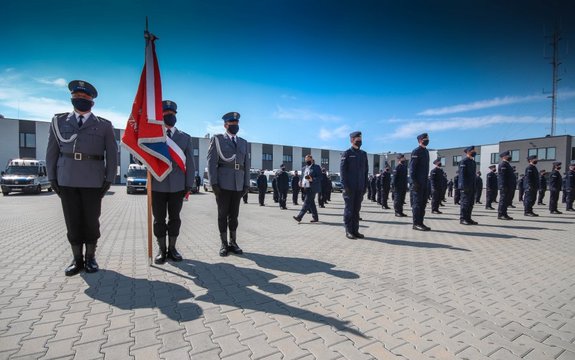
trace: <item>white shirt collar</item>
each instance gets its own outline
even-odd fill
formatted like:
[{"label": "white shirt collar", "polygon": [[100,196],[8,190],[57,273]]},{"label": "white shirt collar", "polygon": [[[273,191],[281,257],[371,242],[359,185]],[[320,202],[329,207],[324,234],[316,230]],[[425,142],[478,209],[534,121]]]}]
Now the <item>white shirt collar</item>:
[{"label": "white shirt collar", "polygon": [[171,132],[173,135],[176,131],[177,130],[175,126],[174,126],[170,129],[170,128],[166,127],[166,131],[169,129],[172,131]]},{"label": "white shirt collar", "polygon": [[84,113],[86,114],[81,114],[75,111],[74,112],[76,119],[79,119],[79,116],[83,115],[83,120],[84,122],[90,117],[92,113],[90,112]]}]

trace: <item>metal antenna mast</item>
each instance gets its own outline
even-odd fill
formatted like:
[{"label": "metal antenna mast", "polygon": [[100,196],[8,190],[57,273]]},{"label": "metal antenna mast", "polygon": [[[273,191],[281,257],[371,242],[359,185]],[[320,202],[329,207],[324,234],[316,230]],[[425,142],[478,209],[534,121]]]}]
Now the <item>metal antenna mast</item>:
[{"label": "metal antenna mast", "polygon": [[552,83],[552,94],[553,95],[549,96],[552,100],[551,130],[551,136],[555,136],[556,130],[556,119],[557,97],[557,91],[558,83],[561,79],[558,76],[558,69],[561,64],[559,61],[559,42],[561,39],[559,35],[559,31],[555,30],[553,34],[551,46],[552,44],[553,54],[551,63],[553,68]]}]

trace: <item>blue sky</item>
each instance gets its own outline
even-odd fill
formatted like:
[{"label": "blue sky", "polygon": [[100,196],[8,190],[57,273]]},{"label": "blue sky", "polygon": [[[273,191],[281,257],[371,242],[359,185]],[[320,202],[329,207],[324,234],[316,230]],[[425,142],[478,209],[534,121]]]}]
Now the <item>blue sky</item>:
[{"label": "blue sky", "polygon": [[156,43],[165,97],[178,103],[178,127],[196,137],[222,131],[221,115],[230,111],[241,112],[240,135],[249,141],[335,149],[349,147],[348,133],[358,129],[364,132],[364,149],[370,152],[409,151],[416,146],[415,135],[426,130],[431,135],[430,147],[441,148],[494,143],[503,140],[542,136],[550,132],[551,102],[548,96],[551,89],[550,36],[556,23],[561,25],[560,74],[556,134],[575,134],[575,2],[566,0],[456,1],[423,1],[297,0],[131,1],[103,0],[95,2],[73,1],[3,0],[1,17],[2,51],[0,58],[0,113],[6,117],[49,121],[53,113],[71,110],[66,83],[74,79],[88,80],[100,91],[93,112],[113,121],[116,126],[124,128],[137,88],[144,59],[144,16],[149,16],[150,30],[160,38]]}]

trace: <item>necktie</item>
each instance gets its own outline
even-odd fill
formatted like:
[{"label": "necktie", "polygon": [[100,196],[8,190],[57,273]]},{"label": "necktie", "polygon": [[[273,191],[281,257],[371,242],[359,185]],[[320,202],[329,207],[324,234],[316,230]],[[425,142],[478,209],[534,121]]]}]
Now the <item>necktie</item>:
[{"label": "necktie", "polygon": [[167,135],[170,139],[172,137],[172,133],[171,129],[167,129]]},{"label": "necktie", "polygon": [[235,148],[237,145],[236,138],[234,137],[236,136],[232,137],[232,141],[234,145]]},{"label": "necktie", "polygon": [[83,120],[84,116],[82,115],[80,115],[78,119],[78,124],[79,128],[81,128],[83,124]]}]

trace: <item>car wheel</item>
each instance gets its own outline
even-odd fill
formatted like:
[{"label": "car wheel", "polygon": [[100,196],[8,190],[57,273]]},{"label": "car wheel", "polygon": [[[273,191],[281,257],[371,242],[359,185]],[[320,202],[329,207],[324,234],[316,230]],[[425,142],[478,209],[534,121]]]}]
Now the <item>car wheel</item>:
[{"label": "car wheel", "polygon": [[40,194],[42,190],[42,189],[41,185],[38,185],[35,192],[36,194]]},{"label": "car wheel", "polygon": [[52,187],[50,187],[46,190],[49,192],[52,192],[52,190],[53,192]]},{"label": "car wheel", "polygon": [[8,196],[9,192],[3,192],[5,191],[2,192],[3,196]]},{"label": "car wheel", "polygon": [[208,190],[207,191],[207,187],[208,186],[204,185],[204,191],[207,192]]}]

